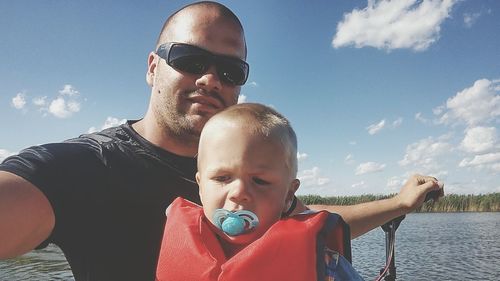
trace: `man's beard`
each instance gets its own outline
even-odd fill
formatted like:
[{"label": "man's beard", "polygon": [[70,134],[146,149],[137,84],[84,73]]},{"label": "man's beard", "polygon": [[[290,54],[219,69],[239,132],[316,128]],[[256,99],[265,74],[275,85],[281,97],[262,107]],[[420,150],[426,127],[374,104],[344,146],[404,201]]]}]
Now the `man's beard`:
[{"label": "man's beard", "polygon": [[191,141],[195,140],[198,141],[202,130],[205,124],[211,116],[206,116],[206,119],[203,121],[194,119],[201,119],[200,115],[190,115],[185,113],[179,112],[173,113],[166,113],[169,115],[168,120],[169,121],[168,128],[170,130],[171,136],[179,140],[186,141]]},{"label": "man's beard", "polygon": [[[200,113],[194,115],[188,114],[189,106],[183,107],[176,105],[176,101],[169,100],[162,106],[156,109],[157,122],[160,127],[169,138],[173,138],[180,142],[187,143],[198,143],[202,128],[211,116],[204,116]],[[206,120],[198,120],[202,118]]]},{"label": "man's beard", "polygon": [[[188,113],[192,104],[189,100],[189,97],[195,94],[199,91],[203,91],[203,95],[211,96],[219,101],[223,108],[218,111],[221,111],[228,107],[224,99],[217,93],[207,93],[200,89],[193,91],[186,91],[176,98],[172,98],[164,97],[164,100],[161,104],[161,106],[157,106],[155,115],[159,117],[157,120],[158,124],[169,138],[174,138],[180,142],[187,143],[194,143],[197,145],[202,130],[205,124],[215,113],[197,112],[193,114]],[[236,93],[233,104],[237,104],[238,95]]]}]

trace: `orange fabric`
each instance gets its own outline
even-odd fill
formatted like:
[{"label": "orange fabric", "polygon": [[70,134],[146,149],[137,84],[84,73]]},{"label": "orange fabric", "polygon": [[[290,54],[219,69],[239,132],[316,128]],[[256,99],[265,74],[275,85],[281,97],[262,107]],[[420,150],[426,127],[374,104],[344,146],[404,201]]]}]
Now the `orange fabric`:
[{"label": "orange fabric", "polygon": [[[278,221],[259,239],[249,245],[231,258],[227,260],[215,234],[210,228],[208,220],[204,217],[202,207],[178,197],[172,204],[169,211],[160,253],[157,271],[157,280],[180,281],[227,281],[268,281],[283,280],[294,281],[317,280],[317,236],[329,214],[324,212],[295,216]],[[328,241],[337,240],[342,241],[343,237],[336,231],[332,231]]]}]

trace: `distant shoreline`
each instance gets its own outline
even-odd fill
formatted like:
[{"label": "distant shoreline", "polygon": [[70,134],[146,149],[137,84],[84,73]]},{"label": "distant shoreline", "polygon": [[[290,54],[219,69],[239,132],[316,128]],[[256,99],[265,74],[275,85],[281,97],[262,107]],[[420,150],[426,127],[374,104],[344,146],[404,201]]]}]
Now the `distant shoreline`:
[{"label": "distant shoreline", "polygon": [[[488,194],[472,195],[473,194],[466,195],[450,194],[440,198],[438,202],[429,201],[415,211],[417,213],[448,213],[455,212],[459,213],[466,212],[500,212],[500,193],[492,193]],[[389,198],[394,196],[396,194],[386,195],[373,195],[348,196],[328,197],[322,197],[318,195],[303,195],[297,197],[307,205],[350,205],[378,200]]]}]

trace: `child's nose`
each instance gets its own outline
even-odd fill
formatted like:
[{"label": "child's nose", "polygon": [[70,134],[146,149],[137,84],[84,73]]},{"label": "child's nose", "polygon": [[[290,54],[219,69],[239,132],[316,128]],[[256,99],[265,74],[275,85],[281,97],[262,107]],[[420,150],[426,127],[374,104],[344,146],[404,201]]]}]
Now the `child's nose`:
[{"label": "child's nose", "polygon": [[234,202],[239,204],[241,203],[250,201],[251,196],[250,195],[249,191],[250,185],[244,181],[242,180],[236,180],[231,183],[230,191],[229,192],[229,199]]}]

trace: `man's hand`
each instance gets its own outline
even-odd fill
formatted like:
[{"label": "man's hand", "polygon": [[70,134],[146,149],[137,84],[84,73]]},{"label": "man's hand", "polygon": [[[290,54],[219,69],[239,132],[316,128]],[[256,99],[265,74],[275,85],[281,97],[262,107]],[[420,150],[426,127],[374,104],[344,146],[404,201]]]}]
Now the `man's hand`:
[{"label": "man's hand", "polygon": [[423,204],[427,194],[432,191],[438,191],[438,197],[442,197],[444,194],[444,184],[440,183],[437,179],[433,177],[420,175],[417,174],[410,177],[400,191],[395,197],[400,207],[407,213],[412,212]]},{"label": "man's hand", "polygon": [[[325,210],[340,214],[343,218],[351,227],[351,237],[355,238],[395,218],[408,213],[414,210],[423,204],[426,196],[430,192],[435,190],[439,192],[439,196],[443,196],[443,184],[439,183],[437,179],[429,176],[413,175],[408,180],[397,195],[391,198],[347,206],[338,206],[310,205],[309,207],[314,210]],[[305,208],[301,202],[296,206]]]}]

